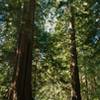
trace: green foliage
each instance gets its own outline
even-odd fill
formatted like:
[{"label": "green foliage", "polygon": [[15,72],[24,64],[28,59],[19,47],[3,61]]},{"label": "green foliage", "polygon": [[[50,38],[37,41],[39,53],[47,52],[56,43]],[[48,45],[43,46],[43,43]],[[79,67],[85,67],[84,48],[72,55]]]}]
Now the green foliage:
[{"label": "green foliage", "polygon": [[[35,23],[34,28],[35,26],[35,31],[33,39],[34,43],[33,54],[33,66],[32,75],[33,95],[35,94],[37,100],[63,100],[70,99],[71,85],[69,66],[70,58],[70,53],[69,49],[70,43],[69,30],[68,32],[69,27],[70,13],[69,11],[67,2],[63,0],[37,0],[36,3]],[[100,32],[98,29],[100,28],[100,24],[99,22],[100,18],[98,18],[100,11],[100,3],[96,4],[96,0],[93,1],[89,0],[75,0],[71,3],[75,9],[75,19],[76,39],[77,45],[78,59],[78,63],[80,74],[81,89],[82,99],[85,100],[89,99],[90,100],[99,100],[100,98],[100,60],[99,62],[100,56]],[[17,33],[20,29],[20,25],[19,24],[21,20],[23,0],[7,0],[9,1],[3,0],[5,1],[1,4],[0,2],[0,12],[1,10],[4,17],[4,18],[1,23],[1,19],[0,21],[0,100],[7,100],[7,94],[8,88],[10,84],[13,70],[12,71],[12,66],[14,66],[14,61],[15,51],[16,47]],[[51,31],[46,31],[46,29],[51,25]],[[48,26],[46,26],[46,20],[47,22]],[[98,22],[95,21],[98,20]],[[0,13],[1,16],[1,12]]]}]

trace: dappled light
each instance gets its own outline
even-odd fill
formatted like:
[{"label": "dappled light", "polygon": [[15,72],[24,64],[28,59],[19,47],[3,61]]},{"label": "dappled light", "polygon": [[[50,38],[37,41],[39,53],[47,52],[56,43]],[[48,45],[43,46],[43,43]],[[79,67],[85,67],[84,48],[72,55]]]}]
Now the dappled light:
[{"label": "dappled light", "polygon": [[0,0],[0,100],[100,100],[100,42],[100,0]]}]

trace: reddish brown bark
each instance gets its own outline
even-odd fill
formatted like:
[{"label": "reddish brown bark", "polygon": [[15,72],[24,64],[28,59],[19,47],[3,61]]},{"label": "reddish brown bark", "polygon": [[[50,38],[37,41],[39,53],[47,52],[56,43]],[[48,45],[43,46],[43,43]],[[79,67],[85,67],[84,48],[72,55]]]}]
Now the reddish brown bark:
[{"label": "reddish brown bark", "polygon": [[22,20],[20,23],[21,24],[21,28],[18,34],[19,38],[18,36],[18,46],[16,52],[16,61],[14,69],[13,79],[11,85],[11,87],[9,91],[9,100],[32,100],[32,92],[31,79],[32,63],[32,39],[33,31],[34,15],[34,10],[35,0],[25,0],[24,3],[23,9]]},{"label": "reddish brown bark", "polygon": [[79,73],[77,62],[77,52],[76,47],[75,34],[76,34],[75,27],[75,20],[74,13],[74,9],[71,5],[70,10],[71,14],[70,25],[71,23],[70,37],[71,43],[70,47],[71,61],[70,67],[71,73],[71,81],[72,89],[71,96],[71,100],[81,100],[80,89]]}]

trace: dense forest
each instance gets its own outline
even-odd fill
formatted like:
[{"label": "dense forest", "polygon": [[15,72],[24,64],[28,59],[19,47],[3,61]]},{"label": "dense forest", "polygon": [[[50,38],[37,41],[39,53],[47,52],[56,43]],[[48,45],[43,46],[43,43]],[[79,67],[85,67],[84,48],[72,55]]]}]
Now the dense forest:
[{"label": "dense forest", "polygon": [[100,0],[0,0],[0,100],[100,100]]}]

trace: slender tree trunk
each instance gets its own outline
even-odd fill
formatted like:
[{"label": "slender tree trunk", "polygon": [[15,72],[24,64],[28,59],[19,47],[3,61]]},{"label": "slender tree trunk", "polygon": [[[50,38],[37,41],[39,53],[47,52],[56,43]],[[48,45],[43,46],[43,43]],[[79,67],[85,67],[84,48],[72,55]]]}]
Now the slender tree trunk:
[{"label": "slender tree trunk", "polygon": [[75,29],[75,20],[74,13],[74,9],[71,5],[70,7],[71,16],[70,21],[70,37],[71,43],[70,47],[71,59],[70,67],[71,73],[71,81],[72,87],[71,96],[71,100],[81,100],[80,89],[79,73],[79,72],[77,64],[77,52],[76,47],[75,34],[76,34]]},{"label": "slender tree trunk", "polygon": [[32,37],[34,17],[34,10],[35,0],[24,0],[23,11],[22,17],[22,21],[20,22],[21,26],[20,32],[18,31],[19,32],[18,35],[18,46],[16,52],[16,61],[14,69],[13,79],[11,85],[11,87],[9,91],[9,100],[32,100],[32,92],[31,79],[32,63]]}]

